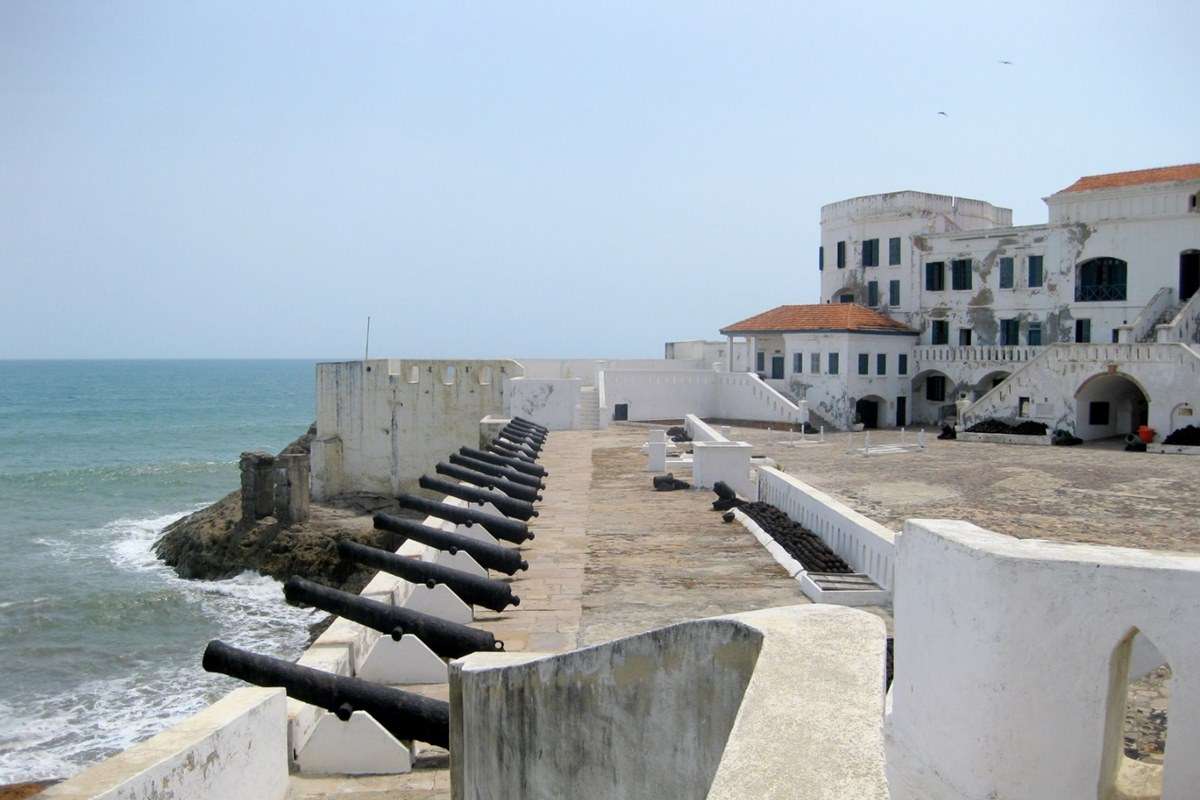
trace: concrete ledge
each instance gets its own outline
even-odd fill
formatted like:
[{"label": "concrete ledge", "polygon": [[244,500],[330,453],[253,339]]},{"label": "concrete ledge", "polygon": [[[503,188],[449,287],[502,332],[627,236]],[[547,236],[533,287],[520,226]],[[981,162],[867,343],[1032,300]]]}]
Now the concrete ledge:
[{"label": "concrete ledge", "polygon": [[661,797],[676,800],[774,798],[886,800],[882,730],[885,636],[882,620],[863,612],[830,606],[795,606],[683,623],[548,658],[527,654],[476,654],[451,663],[451,761],[453,796],[457,800],[504,797],[557,798]]},{"label": "concrete ledge", "polygon": [[974,433],[964,431],[957,433],[956,440],[966,442],[1024,445],[1045,446],[1050,446],[1052,441],[1050,432],[1043,436],[1031,435],[1007,434]]},{"label": "concrete ledge", "polygon": [[37,797],[52,800],[148,800],[152,798],[186,798],[190,800],[227,800],[231,798],[282,800],[288,791],[285,696],[283,689],[239,688],[185,721],[45,791]]}]

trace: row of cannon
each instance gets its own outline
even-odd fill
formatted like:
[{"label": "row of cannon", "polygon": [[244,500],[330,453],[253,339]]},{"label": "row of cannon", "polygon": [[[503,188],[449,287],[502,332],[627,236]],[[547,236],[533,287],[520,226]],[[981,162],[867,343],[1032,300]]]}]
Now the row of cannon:
[{"label": "row of cannon", "polygon": [[[419,486],[478,505],[491,504],[500,514],[403,493],[396,498],[397,505],[468,529],[477,525],[496,539],[519,545],[535,538],[527,523],[538,515],[535,505],[549,473],[537,462],[550,431],[523,418],[513,418],[484,450],[464,447],[436,465],[435,472],[455,481],[422,475]],[[414,740],[449,747],[449,703],[359,678],[343,676],[240,649],[214,639],[205,648],[202,663],[204,670],[224,674],[258,686],[283,687],[289,697],[327,710],[346,722],[355,711],[364,711],[399,741]],[[519,550],[382,512],[373,517],[374,528],[392,534],[390,551],[345,540],[337,542],[338,557],[362,566],[374,568],[430,589],[443,584],[465,603],[500,612],[521,602],[508,583],[394,552],[407,539],[448,554],[466,553],[483,568],[511,575],[529,568]],[[294,576],[283,587],[288,603],[312,607],[354,621],[399,641],[404,635],[413,635],[441,659],[454,659],[476,652],[503,651],[504,644],[487,631],[443,619],[437,616],[328,587]]]}]

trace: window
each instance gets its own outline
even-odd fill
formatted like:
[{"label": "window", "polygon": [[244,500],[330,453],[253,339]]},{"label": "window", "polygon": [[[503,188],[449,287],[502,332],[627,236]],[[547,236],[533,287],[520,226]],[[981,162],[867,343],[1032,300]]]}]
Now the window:
[{"label": "window", "polygon": [[907,354],[898,354],[898,375],[907,375],[908,358]]},{"label": "window", "polygon": [[838,241],[836,247],[836,265],[839,270],[845,268],[845,241]]},{"label": "window", "polygon": [[1113,328],[1111,334],[1111,343],[1119,343],[1119,333],[1120,333],[1118,328]]},{"label": "window", "polygon": [[824,250],[823,246],[819,246],[818,251],[818,265],[819,271],[823,271],[824,267]]},{"label": "window", "polygon": [[837,375],[839,370],[839,353],[830,353],[828,356],[828,374],[833,375]]},{"label": "window", "polygon": [[1019,397],[1018,402],[1018,417],[1026,418],[1030,416],[1031,404],[1031,398],[1027,397]]},{"label": "window", "polygon": [[1004,289],[1010,289],[1014,288],[1014,260],[1010,257],[1000,257],[1000,267],[999,288]]},{"label": "window", "polygon": [[876,355],[876,375],[886,375],[887,371],[887,355],[882,353]]},{"label": "window", "polygon": [[864,240],[862,246],[862,265],[865,267],[876,267],[879,263],[879,239],[871,239],[869,240]]},{"label": "window", "polygon": [[1030,322],[1027,331],[1027,342],[1029,346],[1040,346],[1042,343],[1042,330],[1040,322]]},{"label": "window", "polygon": [[868,306],[873,308],[879,306],[879,301],[878,282],[874,281],[870,281],[868,284],[868,294],[867,292]]},{"label": "window", "polygon": [[1110,404],[1106,401],[1095,401],[1089,403],[1089,425],[1098,425],[1105,426],[1109,424],[1110,414]]},{"label": "window", "polygon": [[803,353],[793,353],[793,373],[802,373],[803,369]]},{"label": "window", "polygon": [[931,323],[931,344],[936,345],[941,345],[948,344],[948,322],[943,320],[936,320]]},{"label": "window", "polygon": [[945,287],[944,284],[944,262],[930,262],[925,265],[925,289],[928,291],[943,291]]},{"label": "window", "polygon": [[892,266],[901,264],[901,239],[898,237],[889,238],[889,265]]},{"label": "window", "polygon": [[851,293],[844,293],[838,297],[839,303],[846,304],[854,302],[854,295]]},{"label": "window", "polygon": [[1127,263],[1119,258],[1103,257],[1089,260],[1078,265],[1075,295],[1076,302],[1126,301]]},{"label": "window", "polygon": [[1091,343],[1091,330],[1090,319],[1077,319],[1075,322],[1075,343]]},{"label": "window", "polygon": [[858,375],[869,375],[869,354],[861,353],[858,357]]},{"label": "window", "polygon": [[951,261],[952,279],[952,290],[970,290],[972,287],[972,263],[970,259],[959,259]]},{"label": "window", "polygon": [[1043,284],[1043,256],[1039,255],[1032,255],[1028,257],[1028,288],[1040,288]]},{"label": "window", "polygon": [[810,356],[810,372],[813,374],[820,374],[820,353],[812,353]]},{"label": "window", "polygon": [[959,331],[959,346],[971,346],[972,334],[971,329],[965,328],[961,328]]},{"label": "window", "polygon": [[900,303],[900,280],[891,280],[889,283],[889,295],[888,304],[891,306],[898,306]]},{"label": "window", "polygon": [[1001,327],[1000,331],[1001,337],[1000,346],[1015,346],[1019,344],[1019,320],[1015,318],[1010,319],[1003,319],[1000,321]]},{"label": "window", "polygon": [[941,375],[931,375],[926,380],[926,399],[931,402],[945,402],[945,376]]},{"label": "window", "polygon": [[765,353],[761,351],[756,353],[756,371],[761,372],[765,370]]}]

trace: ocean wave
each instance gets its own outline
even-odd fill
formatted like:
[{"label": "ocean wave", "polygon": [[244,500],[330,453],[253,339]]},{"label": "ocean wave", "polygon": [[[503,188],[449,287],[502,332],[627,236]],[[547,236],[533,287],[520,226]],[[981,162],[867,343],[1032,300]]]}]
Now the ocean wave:
[{"label": "ocean wave", "polygon": [[210,471],[215,467],[226,468],[236,465],[239,461],[235,460],[204,460],[115,465],[102,465],[45,470],[0,472],[0,480],[17,484],[35,485],[39,487],[53,486],[80,481],[97,482],[125,480],[138,477],[168,475],[184,475]]},{"label": "ocean wave", "polygon": [[[168,656],[147,667],[139,667],[128,673],[59,687],[21,698],[17,708],[0,700],[0,783],[69,776],[85,765],[119,752],[199,711],[235,683],[226,678],[202,672],[198,658],[206,641],[196,641],[194,652]],[[116,568],[137,576],[144,590],[161,590],[200,607],[202,617],[210,623],[212,636],[244,648],[288,659],[297,657],[306,644],[314,612],[286,605],[279,581],[248,571],[224,581],[184,581],[154,556],[152,546],[166,526],[201,507],[140,519],[117,519],[99,528],[81,532],[84,540],[108,539],[107,557]],[[48,546],[68,545],[60,540],[45,540]],[[80,551],[96,555],[95,548],[80,546]],[[49,598],[36,598],[13,603],[35,603]]]}]

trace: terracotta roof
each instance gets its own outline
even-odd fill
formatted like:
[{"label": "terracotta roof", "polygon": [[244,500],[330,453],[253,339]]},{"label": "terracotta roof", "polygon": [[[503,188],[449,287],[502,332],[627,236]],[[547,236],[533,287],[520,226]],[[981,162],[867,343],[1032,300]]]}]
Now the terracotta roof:
[{"label": "terracotta roof", "polygon": [[722,334],[822,331],[876,332],[911,334],[917,333],[899,322],[877,311],[852,303],[836,303],[832,304],[783,305],[720,329]]},{"label": "terracotta roof", "polygon": [[1200,163],[1189,164],[1089,176],[1082,177],[1070,186],[1062,190],[1058,194],[1133,186],[1145,184],[1168,182],[1200,180]]}]

